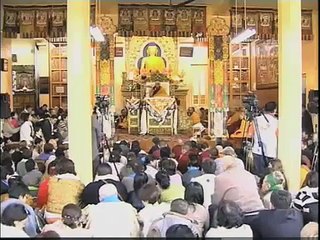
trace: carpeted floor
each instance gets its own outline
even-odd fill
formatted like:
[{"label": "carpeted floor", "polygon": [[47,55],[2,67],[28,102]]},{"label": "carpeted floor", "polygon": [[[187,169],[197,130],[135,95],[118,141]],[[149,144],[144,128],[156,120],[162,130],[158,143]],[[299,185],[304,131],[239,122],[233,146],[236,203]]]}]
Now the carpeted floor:
[{"label": "carpeted floor", "polygon": [[[127,141],[131,142],[135,140],[139,141],[140,143],[141,148],[145,151],[149,151],[149,150],[152,146],[153,145],[152,140],[154,136],[152,135],[140,135],[128,134],[126,130],[116,130],[116,141],[126,140]],[[175,135],[171,135],[173,136],[167,135],[159,135],[158,137],[162,140],[166,141],[171,148],[177,144],[179,139],[180,139],[184,142],[189,141],[191,137],[190,133],[189,135],[185,134],[179,134]],[[214,145],[214,141],[208,141],[208,145],[212,146]]]}]

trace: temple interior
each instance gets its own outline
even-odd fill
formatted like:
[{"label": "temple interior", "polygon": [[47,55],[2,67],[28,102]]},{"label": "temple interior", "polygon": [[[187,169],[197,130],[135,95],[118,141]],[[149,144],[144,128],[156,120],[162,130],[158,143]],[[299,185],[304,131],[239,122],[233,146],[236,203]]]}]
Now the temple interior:
[{"label": "temple interior", "polygon": [[[62,173],[55,173],[47,179],[59,178],[62,174],[70,174],[86,185],[102,179],[97,169],[107,163],[117,181],[123,183],[122,171],[118,171],[116,164],[121,164],[131,182],[138,181],[133,176],[146,174],[148,168],[169,179],[175,181],[161,163],[169,159],[179,174],[179,186],[187,189],[192,179],[188,174],[197,167],[201,176],[206,175],[204,161],[210,159],[220,172],[213,171],[217,179],[236,165],[246,172],[238,175],[241,180],[250,174],[256,179],[260,194],[268,179],[274,169],[274,163],[280,161],[282,166],[276,171],[283,175],[281,188],[277,185],[273,189],[287,191],[296,199],[307,191],[315,191],[310,179],[318,173],[318,143],[319,17],[317,0],[143,0],[136,1],[123,0],[1,0],[0,24],[1,28],[1,160],[1,179],[8,192],[0,193],[10,197],[9,178],[19,176],[24,182],[19,163],[34,159],[35,171],[42,164],[46,172],[42,177],[50,176],[49,155],[54,155]],[[97,202],[120,201],[113,193],[111,200],[109,192],[115,187],[107,189],[101,188],[101,198],[96,188]],[[62,207],[58,212],[44,211],[47,225],[54,224],[58,213],[62,215]],[[231,193],[229,198],[239,203],[242,213],[250,212],[238,191],[235,198]],[[153,179],[162,194],[156,202],[160,203],[166,193],[155,173]],[[24,157],[15,162],[14,151],[21,153],[31,151],[36,157]],[[33,192],[32,200],[36,203],[41,183],[36,186],[28,186]],[[130,154],[124,154],[121,144],[128,145],[135,160],[130,163]],[[135,197],[147,207],[137,189],[129,188]],[[108,237],[137,237],[138,235],[122,235],[114,230]],[[145,233],[144,237],[167,237],[159,230],[161,235],[149,235]],[[73,171],[63,172],[68,166],[67,161],[73,166]],[[217,236],[208,234],[208,228],[198,236]],[[115,154],[120,158],[116,162],[110,161]],[[136,184],[141,190],[148,182]],[[177,145],[180,150],[179,158],[174,150]],[[71,203],[81,206],[80,202],[70,201],[63,204]],[[227,160],[219,166],[219,161],[227,156]],[[178,236],[179,230],[174,230],[171,236]],[[180,157],[186,152],[191,154],[184,159]],[[214,203],[212,194],[207,207]],[[175,190],[170,189],[170,194],[178,193],[180,189]],[[298,237],[280,234],[275,237]],[[237,191],[247,188],[244,183]],[[152,148],[160,151],[154,156]],[[12,227],[18,227],[13,224],[0,223]],[[65,197],[61,192],[55,196]],[[256,236],[254,227],[248,223]],[[206,151],[208,158],[202,157]]]}]

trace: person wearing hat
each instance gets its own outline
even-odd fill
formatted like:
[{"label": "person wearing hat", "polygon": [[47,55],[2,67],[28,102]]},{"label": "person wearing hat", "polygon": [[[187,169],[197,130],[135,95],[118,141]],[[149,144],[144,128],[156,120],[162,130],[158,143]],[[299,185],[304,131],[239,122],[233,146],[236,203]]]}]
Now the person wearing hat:
[{"label": "person wearing hat", "polygon": [[227,169],[228,159],[239,167],[244,169],[244,164],[242,160],[238,158],[233,148],[229,146],[227,146],[219,151],[220,153],[220,157],[216,159],[215,158],[216,166],[216,170],[215,174],[217,175],[223,172]]},{"label": "person wearing hat", "polygon": [[139,223],[137,217],[137,213],[136,209],[129,204],[124,202],[120,199],[118,194],[117,189],[113,184],[105,184],[100,187],[99,192],[99,198],[100,202],[96,205],[88,205],[84,210],[86,217],[86,228],[90,230],[94,237],[138,237],[140,233],[140,228]]},{"label": "person wearing hat", "polygon": [[271,195],[274,190],[284,190],[285,179],[283,175],[280,171],[275,171],[271,173],[267,175],[266,175],[263,181],[261,189],[262,198],[265,208],[269,209],[273,208],[272,207],[270,200]]}]

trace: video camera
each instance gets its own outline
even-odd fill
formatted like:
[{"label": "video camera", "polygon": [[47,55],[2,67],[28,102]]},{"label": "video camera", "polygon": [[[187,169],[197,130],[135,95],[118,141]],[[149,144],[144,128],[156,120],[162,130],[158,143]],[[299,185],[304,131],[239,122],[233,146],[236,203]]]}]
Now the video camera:
[{"label": "video camera", "polygon": [[103,115],[107,114],[107,113],[109,109],[110,101],[110,97],[105,95],[100,95],[96,96],[96,101],[95,105],[101,114]]},{"label": "video camera", "polygon": [[248,92],[248,95],[244,96],[242,100],[243,106],[245,108],[246,112],[249,117],[249,118],[254,117],[260,115],[260,111],[258,105],[258,101],[257,97],[254,93],[250,92]]}]

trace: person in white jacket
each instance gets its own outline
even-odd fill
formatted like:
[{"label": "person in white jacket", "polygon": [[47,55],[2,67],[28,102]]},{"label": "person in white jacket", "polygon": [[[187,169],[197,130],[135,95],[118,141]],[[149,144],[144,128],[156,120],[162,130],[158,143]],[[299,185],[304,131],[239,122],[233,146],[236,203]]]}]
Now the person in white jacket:
[{"label": "person in white jacket", "polygon": [[3,136],[4,138],[9,140],[14,141],[13,136],[14,135],[18,133],[20,129],[20,127],[15,128],[12,124],[11,126],[10,119],[8,118],[6,119],[4,119],[2,127]]},{"label": "person in white jacket", "polygon": [[86,228],[90,230],[94,237],[109,237],[114,238],[119,237],[134,238],[140,236],[140,226],[138,221],[136,209],[132,207],[129,203],[124,202],[119,199],[118,194],[116,187],[112,184],[105,184],[100,187],[99,192],[99,196],[100,202],[96,205],[88,205],[83,211],[83,212],[87,219]]},{"label": "person in white jacket", "polygon": [[31,115],[28,113],[23,113],[25,112],[21,113],[21,119],[23,122],[20,128],[20,141],[26,141],[29,146],[34,139],[34,130],[33,125],[31,121]]}]

